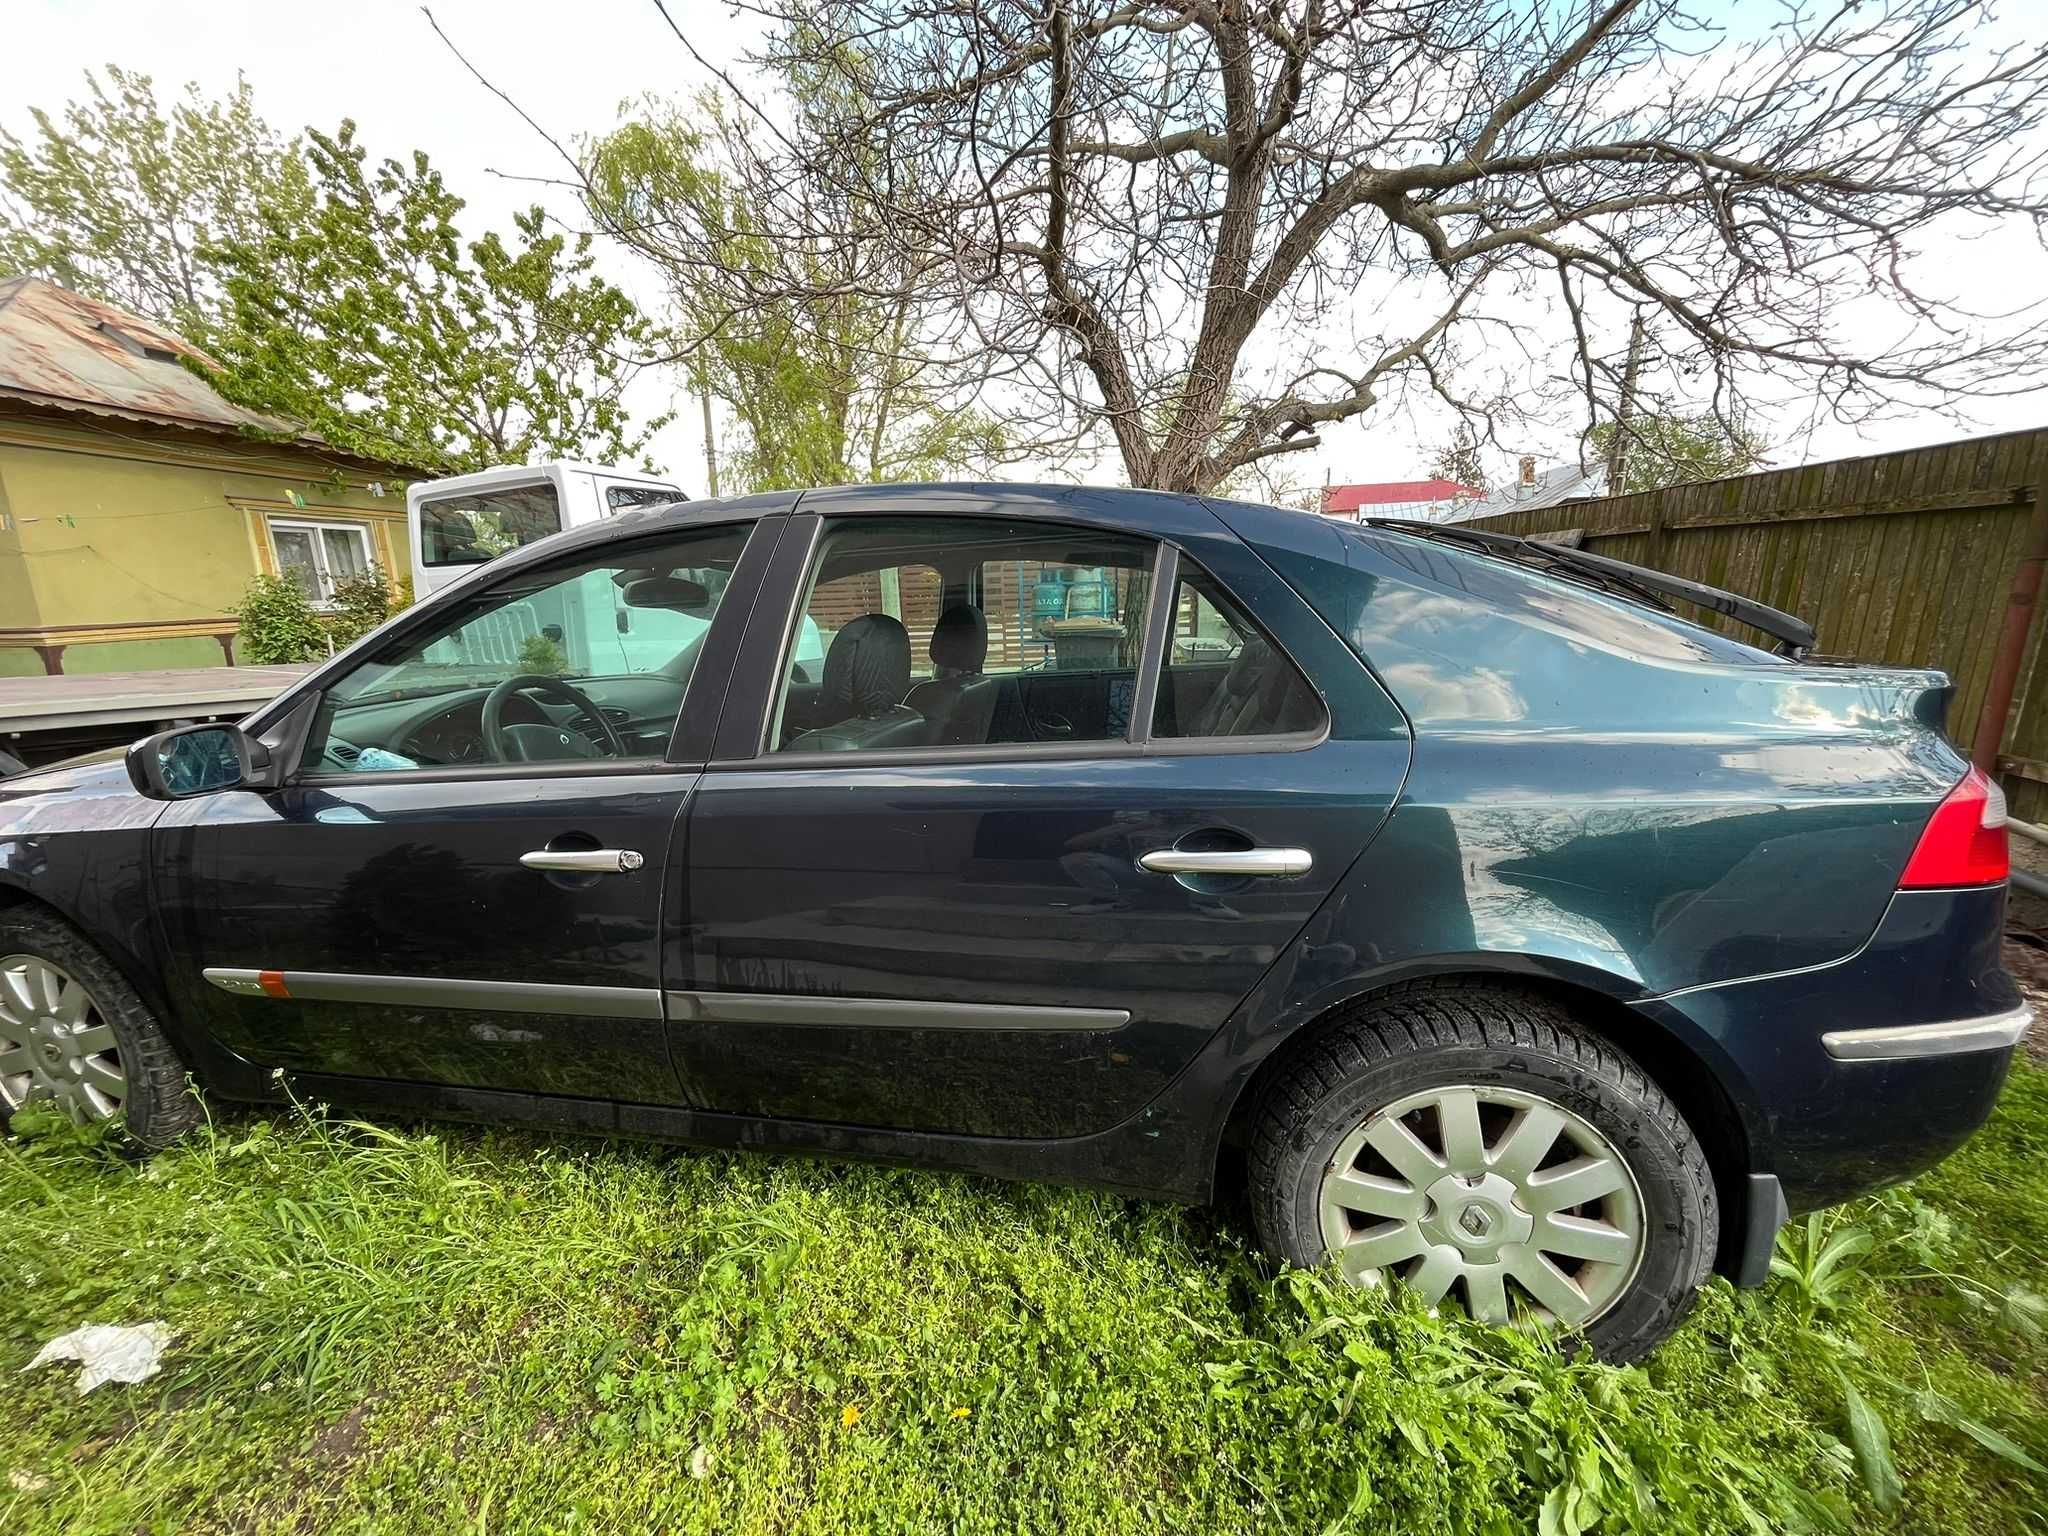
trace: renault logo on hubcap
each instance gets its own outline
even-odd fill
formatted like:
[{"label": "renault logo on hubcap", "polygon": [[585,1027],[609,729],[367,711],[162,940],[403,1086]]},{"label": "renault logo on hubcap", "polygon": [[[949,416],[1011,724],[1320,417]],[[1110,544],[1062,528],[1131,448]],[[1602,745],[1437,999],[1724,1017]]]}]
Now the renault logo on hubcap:
[{"label": "renault logo on hubcap", "polygon": [[1487,1235],[1492,1225],[1492,1219],[1487,1211],[1477,1205],[1467,1206],[1459,1218],[1459,1225],[1470,1235],[1476,1238],[1482,1238]]}]

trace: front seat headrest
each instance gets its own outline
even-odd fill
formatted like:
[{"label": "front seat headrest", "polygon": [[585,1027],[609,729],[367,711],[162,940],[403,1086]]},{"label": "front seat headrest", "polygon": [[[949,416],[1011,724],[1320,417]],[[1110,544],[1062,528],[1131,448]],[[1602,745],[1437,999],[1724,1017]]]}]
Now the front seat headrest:
[{"label": "front seat headrest", "polygon": [[825,658],[821,695],[826,706],[844,712],[839,718],[876,716],[899,704],[909,687],[910,649],[908,633],[898,619],[884,614],[867,614],[852,621],[837,632]]},{"label": "front seat headrest", "polygon": [[984,666],[988,648],[987,625],[983,611],[973,604],[961,603],[950,606],[939,615],[929,642],[929,655],[940,676],[981,674]]}]

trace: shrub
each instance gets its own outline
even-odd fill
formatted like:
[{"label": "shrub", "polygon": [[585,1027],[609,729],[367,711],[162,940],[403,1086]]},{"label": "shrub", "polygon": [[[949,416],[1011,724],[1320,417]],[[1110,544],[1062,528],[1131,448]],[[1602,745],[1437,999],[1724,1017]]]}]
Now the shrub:
[{"label": "shrub", "polygon": [[538,633],[528,636],[520,650],[517,663],[521,673],[544,676],[561,676],[569,670],[569,660],[562,645],[545,634]]},{"label": "shrub", "polygon": [[254,577],[238,603],[230,610],[241,626],[237,642],[238,657],[245,663],[264,665],[308,662],[324,658],[329,652],[327,630],[298,585],[286,577],[260,574]]},{"label": "shrub", "polygon": [[395,610],[390,586],[382,569],[373,565],[363,574],[336,583],[333,593],[333,612],[326,622],[336,649],[350,645],[386,620]]}]

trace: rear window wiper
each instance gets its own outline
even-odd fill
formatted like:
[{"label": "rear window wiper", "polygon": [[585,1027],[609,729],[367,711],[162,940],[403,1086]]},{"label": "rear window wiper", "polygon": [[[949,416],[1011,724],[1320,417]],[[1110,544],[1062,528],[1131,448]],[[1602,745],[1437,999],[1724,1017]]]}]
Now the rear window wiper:
[{"label": "rear window wiper", "polygon": [[1437,524],[1404,519],[1374,518],[1362,520],[1369,525],[1474,547],[1523,563],[1534,562],[1566,574],[1590,578],[1593,584],[1625,594],[1667,613],[1673,611],[1666,597],[1675,597],[1743,622],[1778,641],[1777,653],[1793,660],[1803,659],[1817,641],[1812,625],[1794,615],[1724,589],[1544,540],[1509,535],[1452,524]]},{"label": "rear window wiper", "polygon": [[1391,518],[1366,519],[1370,525],[1387,527],[1448,542],[1466,543],[1525,563],[1532,554],[1545,567],[1567,567],[1567,573],[1580,578],[1589,584],[1628,595],[1664,612],[1674,611],[1655,590],[1617,574],[1581,566],[1567,557],[1578,553],[1564,546],[1453,524],[1442,524]]},{"label": "rear window wiper", "polygon": [[1611,573],[1620,578],[1731,617],[1779,640],[1778,653],[1794,660],[1802,659],[1815,645],[1817,637],[1812,625],[1803,619],[1741,595],[1681,577],[1540,540],[1530,540],[1544,550],[1562,557],[1574,565]]}]

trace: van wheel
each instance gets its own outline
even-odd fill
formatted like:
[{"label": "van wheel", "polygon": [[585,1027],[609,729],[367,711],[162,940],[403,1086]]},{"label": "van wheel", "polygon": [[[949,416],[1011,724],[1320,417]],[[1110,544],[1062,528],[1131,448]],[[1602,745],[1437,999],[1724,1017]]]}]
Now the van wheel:
[{"label": "van wheel", "polygon": [[1436,984],[1389,993],[1323,1034],[1267,1088],[1255,1113],[1251,1165],[1255,1220],[1268,1251],[1305,1268],[1331,1262],[1352,1284],[1405,1283],[1432,1303],[1452,1298],[1482,1322],[1536,1322],[1580,1332],[1603,1359],[1637,1359],[1676,1330],[1709,1272],[1718,1237],[1718,1198],[1704,1152],[1680,1113],[1639,1067],[1547,999],[1471,984]]},{"label": "van wheel", "polygon": [[32,1102],[50,1101],[78,1124],[124,1116],[127,1134],[147,1148],[162,1148],[198,1124],[202,1112],[186,1081],[186,1069],[150,1012],[112,963],[77,931],[47,912],[18,909],[0,912],[0,1114],[8,1116]]}]

